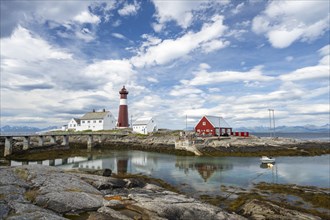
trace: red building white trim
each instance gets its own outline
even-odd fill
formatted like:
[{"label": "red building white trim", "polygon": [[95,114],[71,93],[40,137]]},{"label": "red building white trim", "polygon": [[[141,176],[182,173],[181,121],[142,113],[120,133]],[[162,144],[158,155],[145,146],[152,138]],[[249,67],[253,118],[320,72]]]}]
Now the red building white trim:
[{"label": "red building white trim", "polygon": [[232,133],[232,128],[222,117],[212,116],[203,116],[200,120],[196,125],[195,128],[195,132],[200,135],[207,135],[218,136],[219,134],[219,129],[220,131],[220,135],[231,135]]}]

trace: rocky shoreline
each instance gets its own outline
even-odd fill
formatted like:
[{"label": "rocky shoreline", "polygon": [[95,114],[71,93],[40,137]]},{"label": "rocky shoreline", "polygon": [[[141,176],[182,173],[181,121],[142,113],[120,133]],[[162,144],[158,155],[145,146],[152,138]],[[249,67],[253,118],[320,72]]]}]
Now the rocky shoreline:
[{"label": "rocky shoreline", "polygon": [[[25,165],[14,167],[0,167],[0,219],[91,219],[116,219],[120,220],[135,219],[243,219],[306,219],[312,220],[329,218],[329,210],[330,194],[329,189],[322,189],[314,187],[305,187],[293,185],[287,185],[260,183],[251,190],[222,186],[221,191],[228,195],[215,198],[205,196],[198,199],[174,192],[173,188],[155,179],[141,176],[109,176],[111,172],[102,170],[90,172],[75,170],[66,171],[58,168],[40,165]],[[296,201],[292,202],[292,196],[296,196]]]},{"label": "rocky shoreline", "polygon": [[38,165],[25,165],[27,166],[9,167],[0,167],[0,219],[65,219],[73,217],[80,217],[80,219],[119,219],[123,220],[130,219],[233,219],[246,219],[234,213],[227,212],[218,207],[208,204],[202,202],[193,198],[167,190],[154,184],[146,182],[137,178],[129,178],[125,179],[75,172],[69,172],[53,167]]},{"label": "rocky shoreline", "polygon": [[[330,154],[330,141],[310,141],[287,138],[263,138],[252,136],[247,138],[239,137],[208,137],[204,138],[205,144],[199,146],[197,149],[205,155],[214,156],[260,156],[264,155],[281,156],[310,156],[326,154]],[[102,135],[102,142],[95,144],[94,148],[115,149],[125,149],[151,151],[176,154],[181,155],[193,155],[193,153],[187,151],[175,149],[175,142],[179,137],[179,131],[170,131],[154,133],[147,135],[134,134],[128,132],[118,131],[118,133],[114,132],[106,133]],[[46,151],[52,149],[65,149],[66,147],[61,146],[59,141],[58,145],[50,145],[40,148],[37,144],[38,140],[35,138],[31,138],[31,149],[27,150],[30,152],[37,152]],[[70,137],[70,148],[86,148],[87,137],[82,135],[83,136],[74,136]],[[15,154],[23,154],[27,152],[22,151],[22,142],[17,139],[14,146],[13,155],[8,158],[15,157]],[[0,158],[3,156],[4,140],[0,138]],[[120,135],[119,139],[116,135]]]}]

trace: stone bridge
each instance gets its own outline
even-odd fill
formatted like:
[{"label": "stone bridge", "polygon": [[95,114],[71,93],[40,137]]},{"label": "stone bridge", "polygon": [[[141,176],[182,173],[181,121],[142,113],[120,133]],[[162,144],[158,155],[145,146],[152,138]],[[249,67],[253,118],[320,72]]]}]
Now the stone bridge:
[{"label": "stone bridge", "polygon": [[114,134],[102,132],[74,133],[64,132],[60,132],[58,133],[46,133],[42,134],[34,133],[33,134],[29,133],[24,133],[0,134],[0,138],[1,137],[5,138],[5,144],[4,155],[5,157],[12,154],[13,143],[13,139],[22,139],[23,141],[23,150],[26,150],[30,148],[30,140],[33,136],[34,137],[38,139],[38,146],[41,147],[45,146],[45,142],[46,136],[50,138],[49,144],[57,144],[58,139],[62,140],[61,141],[61,145],[65,146],[69,146],[69,138],[73,136],[87,136],[87,150],[91,150],[97,140],[99,144],[103,142],[103,138],[104,136],[111,137],[115,139],[118,137],[127,136],[124,134]]}]

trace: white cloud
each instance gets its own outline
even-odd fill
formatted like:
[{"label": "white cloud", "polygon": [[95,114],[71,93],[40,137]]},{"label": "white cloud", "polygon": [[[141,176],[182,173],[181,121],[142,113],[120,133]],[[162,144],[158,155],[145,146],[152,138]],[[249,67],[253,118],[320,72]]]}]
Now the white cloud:
[{"label": "white cloud", "polygon": [[318,65],[313,66],[309,66],[302,68],[296,70],[290,73],[281,75],[280,79],[284,81],[298,81],[302,80],[321,79],[329,79],[330,75],[330,71],[329,58],[330,60],[329,51],[329,45],[327,45],[320,49],[319,52],[320,55],[323,55],[323,58],[320,60]]},{"label": "white cloud", "polygon": [[244,6],[244,2],[243,2],[239,4],[231,11],[233,14],[239,14],[237,13],[241,12],[241,10],[242,10]]},{"label": "white cloud", "polygon": [[85,23],[98,24],[100,22],[100,18],[97,16],[87,11],[84,11],[82,12],[73,18],[73,20],[74,20],[80,23]]},{"label": "white cloud", "polygon": [[200,69],[210,69],[211,67],[206,63],[201,63],[199,66]]},{"label": "white cloud", "polygon": [[214,51],[227,47],[230,43],[229,41],[217,40],[214,40],[206,42],[201,45],[202,49],[203,52],[205,53],[209,53],[213,51]]},{"label": "white cloud", "polygon": [[264,11],[253,19],[252,28],[253,31],[258,34],[265,34],[272,46],[276,48],[284,48],[289,46],[294,42],[298,40],[303,41],[311,41],[323,35],[325,31],[329,29],[329,1],[273,1],[269,3]]},{"label": "white cloud", "polygon": [[145,49],[141,48],[142,50],[139,55],[131,59],[133,64],[138,67],[148,66],[155,65],[162,65],[179,58],[188,54],[194,50],[204,46],[204,50],[209,49],[215,49],[227,44],[226,42],[221,45],[218,41],[214,47],[214,48],[207,44],[207,43],[219,38],[227,28],[227,27],[223,25],[223,16],[214,16],[213,19],[213,23],[205,23],[200,31],[195,33],[189,32],[182,36],[174,40],[172,39],[167,39],[153,46],[151,46]]},{"label": "white cloud", "polygon": [[161,1],[153,0],[153,2],[156,8],[157,13],[156,16],[157,17],[160,24],[164,24],[164,23],[172,20],[176,21],[178,25],[179,25],[183,28],[185,28],[189,27],[192,21],[193,16],[191,11],[200,7],[201,2],[197,1]]},{"label": "white cloud", "polygon": [[325,78],[325,79],[329,78],[329,74],[330,70],[328,65],[319,65],[317,66],[305,67],[294,71],[290,73],[283,75],[279,76],[281,77],[279,78],[285,81],[290,81],[309,80],[314,79]]},{"label": "white cloud", "polygon": [[126,84],[134,80],[135,72],[132,68],[132,66],[128,60],[104,60],[102,61],[97,61],[92,64],[86,67],[85,72],[86,76],[99,79],[100,80],[109,80],[108,84],[109,83],[113,85],[117,85],[119,86],[122,84]]},{"label": "white cloud", "polygon": [[330,45],[327,45],[325,46],[319,50],[319,54],[322,56],[324,57],[319,61],[320,66],[321,65],[323,65],[330,66]]},{"label": "white cloud", "polygon": [[218,1],[209,1],[211,0],[205,1],[166,1],[152,0],[156,8],[156,12],[155,16],[158,22],[152,25],[156,32],[160,32],[166,25],[167,22],[171,21],[175,21],[181,28],[185,29],[189,27],[192,23],[194,19],[194,15],[198,12],[203,13],[203,10],[207,8],[218,8],[222,6],[230,3],[231,2],[226,0]]},{"label": "white cloud", "polygon": [[155,78],[151,77],[147,77],[147,81],[154,83],[158,83],[159,81]]},{"label": "white cloud", "polygon": [[194,94],[199,94],[203,93],[203,91],[199,89],[193,87],[187,86],[174,86],[174,87],[170,92],[169,94],[172,96],[188,96]]},{"label": "white cloud", "polygon": [[322,56],[326,56],[330,54],[330,45],[329,44],[323,47],[319,50],[319,54]]},{"label": "white cloud", "polygon": [[255,82],[256,81],[269,81],[274,79],[273,77],[267,76],[262,74],[260,65],[256,67],[247,72],[228,71],[214,72],[209,72],[203,69],[195,73],[195,77],[188,81],[181,81],[185,84],[192,85],[205,85],[224,82],[251,81]]},{"label": "white cloud", "polygon": [[57,48],[51,45],[39,37],[34,35],[26,29],[20,26],[18,26],[10,37],[5,38],[1,38],[1,55],[2,59],[14,58],[15,60],[28,61],[35,61],[49,59],[71,59],[73,55],[69,53],[62,49]]},{"label": "white cloud", "polygon": [[124,40],[128,39],[123,35],[119,33],[112,33],[111,35],[116,38]]},{"label": "white cloud", "polygon": [[299,105],[291,107],[289,107],[290,110],[296,114],[318,114],[323,113],[328,114],[330,111],[330,107],[329,103],[325,104],[312,104],[312,103],[308,105]]},{"label": "white cloud", "polygon": [[140,4],[136,1],[134,1],[134,4],[127,4],[126,2],[123,8],[118,10],[118,14],[122,15],[120,16],[136,15],[138,11],[140,8]]}]

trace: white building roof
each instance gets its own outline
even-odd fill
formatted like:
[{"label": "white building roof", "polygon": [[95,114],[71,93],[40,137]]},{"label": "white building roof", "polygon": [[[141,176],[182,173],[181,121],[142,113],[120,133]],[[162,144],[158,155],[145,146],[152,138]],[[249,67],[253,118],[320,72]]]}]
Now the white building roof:
[{"label": "white building roof", "polygon": [[205,116],[210,123],[215,127],[219,127],[219,121],[220,123],[220,127],[223,128],[231,128],[231,127],[222,117],[212,116]]},{"label": "white building roof", "polygon": [[147,125],[152,119],[152,117],[143,117],[145,118],[140,118],[136,120],[133,124],[133,126],[136,125]]}]

